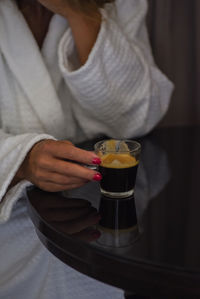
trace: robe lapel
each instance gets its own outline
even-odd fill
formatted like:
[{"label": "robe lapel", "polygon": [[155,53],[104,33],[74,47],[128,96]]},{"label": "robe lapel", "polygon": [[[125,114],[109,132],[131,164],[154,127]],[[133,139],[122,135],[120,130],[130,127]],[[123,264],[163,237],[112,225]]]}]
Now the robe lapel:
[{"label": "robe lapel", "polygon": [[56,91],[58,88],[60,83],[63,78],[60,71],[58,61],[58,55],[57,51],[59,42],[61,38],[67,30],[68,26],[67,20],[62,17],[58,15],[54,15],[49,25],[49,29],[46,35],[41,51],[45,64],[50,72],[52,80],[53,80]]},{"label": "robe lapel", "polygon": [[18,81],[32,107],[44,128],[45,128],[46,133],[50,134],[58,138],[63,138],[64,132],[61,132],[61,129],[65,123],[65,118],[62,109],[61,104],[59,100],[53,83],[36,42],[22,15],[17,8],[13,0],[1,0],[0,7],[0,47],[10,69]]}]

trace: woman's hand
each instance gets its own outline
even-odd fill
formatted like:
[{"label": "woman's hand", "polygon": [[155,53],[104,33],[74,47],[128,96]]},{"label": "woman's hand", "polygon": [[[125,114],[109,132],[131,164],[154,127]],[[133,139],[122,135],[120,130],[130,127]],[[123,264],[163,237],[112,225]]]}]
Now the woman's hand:
[{"label": "woman's hand", "polygon": [[53,192],[61,191],[80,187],[90,181],[94,180],[98,181],[101,180],[101,175],[94,170],[89,169],[76,163],[76,162],[88,165],[100,164],[100,159],[92,152],[83,150],[76,147],[69,141],[43,140],[36,144],[35,144],[24,160],[13,181],[15,183],[20,180],[25,179],[31,182],[43,190]]}]

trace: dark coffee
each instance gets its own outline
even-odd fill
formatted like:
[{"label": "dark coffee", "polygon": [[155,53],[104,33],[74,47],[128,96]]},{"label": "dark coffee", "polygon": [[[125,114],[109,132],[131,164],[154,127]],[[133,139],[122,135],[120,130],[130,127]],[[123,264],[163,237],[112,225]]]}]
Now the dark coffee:
[{"label": "dark coffee", "polygon": [[138,224],[137,223],[137,217],[136,212],[135,201],[133,196],[126,198],[121,199],[117,199],[109,198],[105,196],[101,196],[100,204],[99,208],[99,212],[101,216],[101,221],[100,219],[99,224],[103,227],[112,229],[116,230],[127,229],[133,227]]},{"label": "dark coffee", "polygon": [[128,192],[128,191],[133,189],[135,184],[138,162],[134,157],[129,154],[107,154],[101,157],[102,162],[100,166],[99,165],[99,170],[102,175],[101,188],[107,192],[117,193]]},{"label": "dark coffee", "polygon": [[139,235],[137,220],[137,216],[135,204],[134,196],[123,198],[112,198],[102,195],[99,208],[99,212],[101,216],[101,220],[100,220],[98,225],[98,229],[101,233],[100,238],[96,241],[100,244],[104,246],[113,247],[117,248],[120,247],[128,246],[132,244],[138,239]]}]

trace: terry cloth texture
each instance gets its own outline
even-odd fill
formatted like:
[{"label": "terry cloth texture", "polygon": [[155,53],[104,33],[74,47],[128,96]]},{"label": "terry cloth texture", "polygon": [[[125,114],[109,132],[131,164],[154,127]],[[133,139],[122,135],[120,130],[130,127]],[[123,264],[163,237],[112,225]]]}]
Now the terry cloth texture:
[{"label": "terry cloth texture", "polygon": [[41,52],[23,16],[18,9],[14,0],[0,0],[0,147],[0,193],[1,207],[0,220],[4,221],[9,218],[13,204],[20,196],[28,182],[23,181],[6,193],[8,187],[20,165],[28,152],[35,143],[45,138],[68,139],[75,143],[104,134],[116,138],[126,138],[143,135],[151,130],[160,120],[167,111],[173,87],[172,83],[157,68],[152,57],[145,24],[145,18],[147,10],[147,4],[145,0],[117,0],[115,9],[111,3],[101,10],[102,16],[102,24],[96,41],[87,61],[83,66],[79,65],[74,42],[67,20],[55,14],[52,19]]}]

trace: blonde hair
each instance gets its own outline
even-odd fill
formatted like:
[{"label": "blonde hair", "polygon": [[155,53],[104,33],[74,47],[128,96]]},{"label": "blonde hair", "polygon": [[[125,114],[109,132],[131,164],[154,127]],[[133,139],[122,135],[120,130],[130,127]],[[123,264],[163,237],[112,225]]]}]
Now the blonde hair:
[{"label": "blonde hair", "polygon": [[98,9],[103,7],[106,3],[111,3],[116,1],[114,0],[67,0],[69,5],[73,8],[89,15],[97,11]]}]

